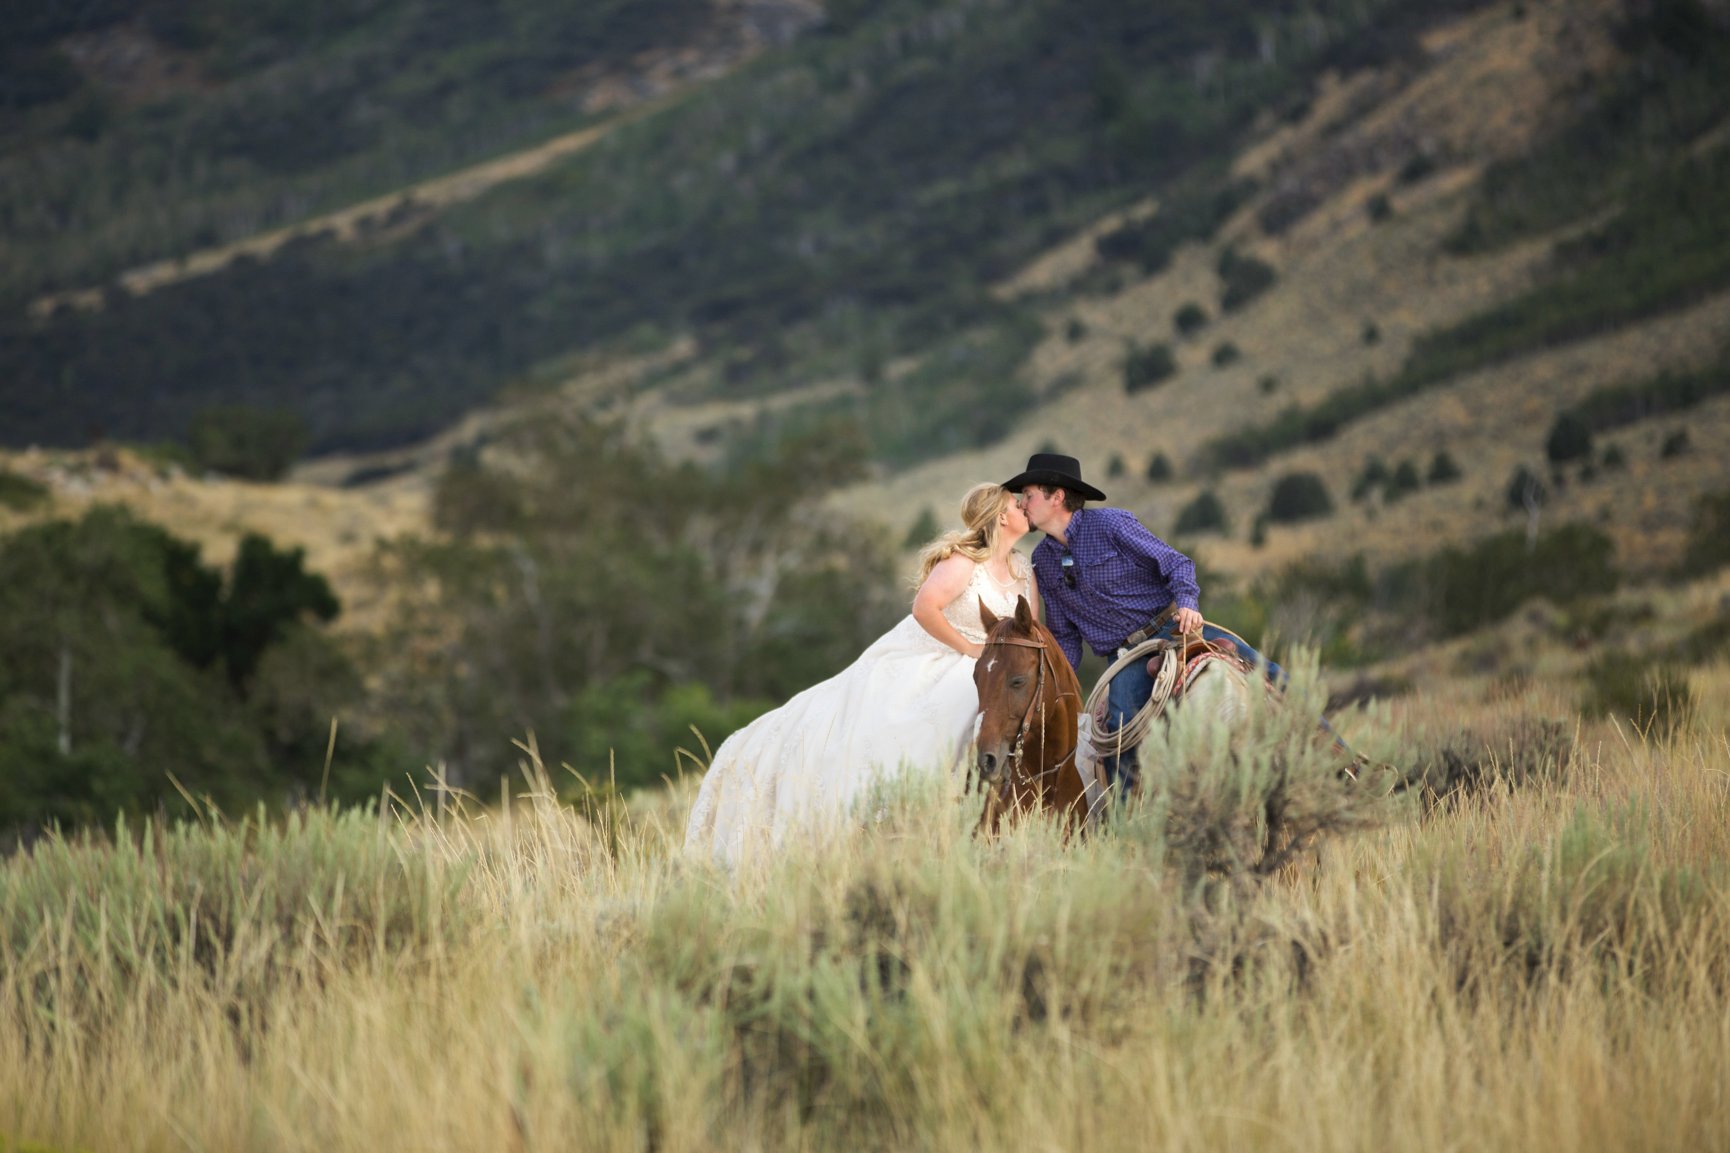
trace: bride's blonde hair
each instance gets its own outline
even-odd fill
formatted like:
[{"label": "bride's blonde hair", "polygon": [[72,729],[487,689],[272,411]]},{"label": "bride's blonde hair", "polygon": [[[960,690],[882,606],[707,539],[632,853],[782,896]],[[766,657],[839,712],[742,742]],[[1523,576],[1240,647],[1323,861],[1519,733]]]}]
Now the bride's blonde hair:
[{"label": "bride's blonde hair", "polygon": [[990,557],[998,539],[999,517],[1015,497],[1013,492],[996,483],[986,482],[974,486],[963,497],[960,508],[964,529],[945,533],[923,547],[919,555],[919,570],[915,585],[923,584],[935,566],[958,552],[981,564]]}]

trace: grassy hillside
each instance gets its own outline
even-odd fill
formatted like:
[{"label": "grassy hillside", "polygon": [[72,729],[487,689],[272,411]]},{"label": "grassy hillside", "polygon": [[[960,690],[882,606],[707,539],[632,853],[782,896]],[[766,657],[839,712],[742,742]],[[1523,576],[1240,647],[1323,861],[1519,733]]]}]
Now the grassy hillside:
[{"label": "grassy hillside", "polygon": [[1267,768],[1296,748],[1267,733],[1231,777],[1198,731],[1175,739],[1158,761],[1169,803],[1132,810],[1109,835],[1065,847],[1042,825],[987,843],[966,835],[973,812],[921,791],[898,796],[867,828],[728,878],[678,855],[687,788],[629,810],[561,808],[534,762],[516,803],[486,808],[442,794],[391,816],[313,808],[285,820],[120,829],[112,839],[45,843],[0,865],[0,1128],[13,1148],[153,1149],[169,1143],[330,1150],[386,1145],[602,1149],[825,1148],[1351,1149],[1716,1148],[1730,1138],[1721,1095],[1730,1060],[1725,972],[1730,930],[1721,781],[1707,734],[1723,731],[1723,666],[1699,685],[1712,710],[1666,739],[1575,722],[1551,690],[1470,681],[1350,725],[1353,738],[1458,770],[1469,789],[1437,807],[1352,793],[1300,752],[1285,763],[1292,804],[1347,819],[1277,874],[1255,875]]}]

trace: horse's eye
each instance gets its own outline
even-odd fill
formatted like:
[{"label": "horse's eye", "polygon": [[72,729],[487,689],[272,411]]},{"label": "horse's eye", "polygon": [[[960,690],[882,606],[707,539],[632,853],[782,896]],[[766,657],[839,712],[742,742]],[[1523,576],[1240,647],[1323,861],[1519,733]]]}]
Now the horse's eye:
[{"label": "horse's eye", "polygon": [[1011,688],[1018,690],[1024,687],[1027,683],[1027,677],[1024,675],[1018,675],[1011,678],[1010,683]]}]

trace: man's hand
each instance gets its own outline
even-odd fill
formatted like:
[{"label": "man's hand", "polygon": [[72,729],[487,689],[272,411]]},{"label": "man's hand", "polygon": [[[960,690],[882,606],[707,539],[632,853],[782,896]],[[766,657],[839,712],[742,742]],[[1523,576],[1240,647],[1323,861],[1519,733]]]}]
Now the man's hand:
[{"label": "man's hand", "polygon": [[1178,634],[1189,634],[1199,632],[1203,624],[1203,618],[1199,611],[1191,608],[1180,607],[1175,609],[1172,618],[1175,629]]}]

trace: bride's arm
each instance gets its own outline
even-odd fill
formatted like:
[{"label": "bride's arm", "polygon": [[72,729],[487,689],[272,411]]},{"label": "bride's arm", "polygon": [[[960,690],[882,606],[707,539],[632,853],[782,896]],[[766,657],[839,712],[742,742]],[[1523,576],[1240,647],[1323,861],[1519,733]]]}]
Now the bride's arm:
[{"label": "bride's arm", "polygon": [[976,563],[962,554],[953,554],[935,566],[915,594],[912,607],[912,616],[931,636],[965,656],[977,658],[984,648],[968,640],[943,616],[942,609],[965,591],[972,577]]}]

